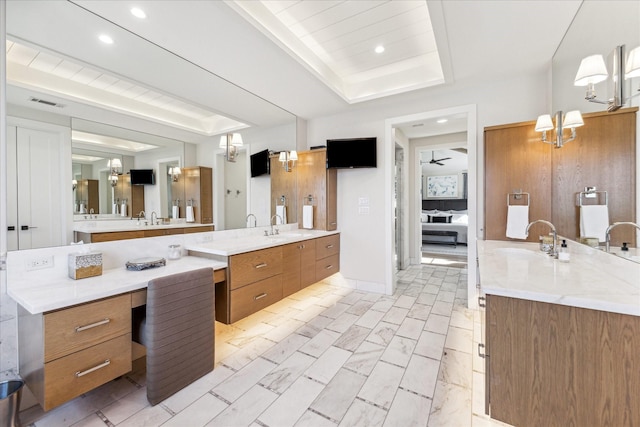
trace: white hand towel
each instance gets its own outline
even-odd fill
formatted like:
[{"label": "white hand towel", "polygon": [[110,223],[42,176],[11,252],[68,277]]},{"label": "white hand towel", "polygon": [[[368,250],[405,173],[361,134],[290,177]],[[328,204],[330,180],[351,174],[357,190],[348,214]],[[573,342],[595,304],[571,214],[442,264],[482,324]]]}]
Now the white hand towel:
[{"label": "white hand towel", "polygon": [[282,205],[277,205],[276,208],[276,213],[279,217],[280,218],[276,217],[276,224],[287,224],[286,211],[286,206]]},{"label": "white hand towel", "polygon": [[525,205],[508,205],[507,220],[506,237],[517,239],[526,239],[527,237],[526,229],[529,222],[529,206]]},{"label": "white hand towel", "polygon": [[85,205],[82,202],[79,206],[79,213],[86,213]]},{"label": "white hand towel", "polygon": [[172,218],[175,219],[179,218],[179,207],[177,206],[173,206],[172,209]]},{"label": "white hand towel", "polygon": [[598,238],[600,242],[604,242],[606,239],[606,230],[609,225],[608,206],[606,205],[590,205],[586,206],[581,206],[580,213],[580,237],[594,237]]},{"label": "white hand towel", "polygon": [[186,209],[186,222],[193,222],[195,221],[194,212],[193,206],[187,206]]},{"label": "white hand towel", "polygon": [[117,203],[113,203],[112,208],[112,214],[116,214],[117,216],[118,212],[118,205]]},{"label": "white hand towel", "polygon": [[303,228],[308,229],[313,229],[313,206],[311,205],[304,205],[303,208]]},{"label": "white hand towel", "polygon": [[122,217],[126,217],[127,215],[127,205],[126,203],[122,203],[120,209],[120,214]]}]

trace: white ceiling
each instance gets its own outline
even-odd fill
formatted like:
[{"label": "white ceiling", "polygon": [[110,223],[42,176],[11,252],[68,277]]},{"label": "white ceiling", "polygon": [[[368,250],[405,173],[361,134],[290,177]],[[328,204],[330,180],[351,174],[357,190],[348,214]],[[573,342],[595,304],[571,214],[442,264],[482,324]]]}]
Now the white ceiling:
[{"label": "white ceiling", "polygon": [[[546,69],[558,45],[581,3],[577,0],[519,0],[342,1],[318,0],[261,2],[255,1],[148,0],[134,3],[146,11],[148,17],[142,21],[129,13],[134,2],[129,0],[75,0],[76,4],[184,59],[236,86],[240,87],[302,118],[311,118],[340,113],[370,102],[398,103],[406,90],[428,96],[430,84],[443,80],[449,86],[462,82],[480,84]],[[133,50],[121,45],[108,54],[91,45],[94,37],[80,35],[80,29],[90,34],[90,20],[68,22],[49,9],[68,2],[56,0],[22,2],[10,0],[7,5],[35,5],[42,16],[56,16],[56,41],[61,45],[83,42],[83,52],[92,55],[98,63],[106,56],[119,58],[123,65],[114,73],[181,99],[209,111],[227,113],[229,118],[253,125],[266,120],[258,107],[253,107],[245,97],[223,90],[219,96],[213,95],[214,85],[204,85],[157,67],[152,58],[130,56]],[[424,70],[425,64],[413,69],[409,65],[432,55],[437,47],[441,70],[423,73],[421,82],[412,80],[413,70]],[[270,30],[247,10],[261,9],[260,19],[275,28],[285,26],[290,34]],[[370,46],[378,41],[386,44],[386,51],[380,57],[373,54]],[[21,24],[18,31],[29,26],[36,32],[39,24],[29,21]],[[153,76],[152,82],[145,81],[144,76]],[[424,123],[423,129],[431,128],[429,123]]]}]

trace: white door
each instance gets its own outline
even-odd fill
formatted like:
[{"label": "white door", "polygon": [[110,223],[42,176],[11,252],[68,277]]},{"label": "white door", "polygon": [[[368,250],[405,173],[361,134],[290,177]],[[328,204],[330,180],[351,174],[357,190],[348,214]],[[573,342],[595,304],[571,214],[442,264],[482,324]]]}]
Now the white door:
[{"label": "white door", "polygon": [[64,245],[65,237],[63,232],[66,219],[62,218],[61,210],[57,207],[66,199],[61,191],[71,191],[71,183],[68,188],[60,188],[60,170],[62,147],[59,133],[28,129],[18,127],[16,133],[16,160],[17,192],[17,219],[18,249],[28,249]]}]

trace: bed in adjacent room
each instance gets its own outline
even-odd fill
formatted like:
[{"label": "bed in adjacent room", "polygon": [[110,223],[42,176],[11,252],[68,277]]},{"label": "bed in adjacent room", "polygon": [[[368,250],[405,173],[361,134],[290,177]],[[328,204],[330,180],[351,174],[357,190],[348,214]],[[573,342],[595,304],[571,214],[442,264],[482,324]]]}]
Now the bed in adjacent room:
[{"label": "bed in adjacent room", "polygon": [[459,244],[467,244],[468,228],[467,199],[440,199],[438,200],[423,200],[423,207],[421,215],[421,221],[422,243],[449,244],[456,246]]}]

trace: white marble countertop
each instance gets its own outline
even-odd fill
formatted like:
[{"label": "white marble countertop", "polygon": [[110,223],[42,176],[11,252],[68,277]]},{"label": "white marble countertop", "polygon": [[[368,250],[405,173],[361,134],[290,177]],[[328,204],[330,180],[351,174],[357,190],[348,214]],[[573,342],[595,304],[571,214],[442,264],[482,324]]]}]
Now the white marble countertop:
[{"label": "white marble countertop", "polygon": [[537,243],[531,243],[507,241],[487,241],[477,240],[480,282],[482,291],[489,294],[612,312],[640,316],[640,264],[573,242],[568,242],[570,262],[564,263],[541,252]]},{"label": "white marble countertop", "polygon": [[215,224],[188,223],[184,220],[170,223],[171,224],[151,225],[145,225],[145,220],[143,219],[138,223],[137,219],[122,219],[120,220],[90,220],[74,221],[73,226],[73,231],[79,232],[90,233],[115,232],[146,230],[158,230],[176,228],[185,228],[211,226]]},{"label": "white marble countertop", "polygon": [[188,271],[206,267],[210,267],[216,270],[227,267],[226,263],[198,257],[187,256],[177,260],[167,260],[166,266],[153,268],[140,271],[129,271],[124,266],[103,271],[103,275],[77,280],[65,277],[34,280],[27,275],[23,275],[24,279],[14,278],[7,291],[14,300],[32,314],[37,314],[99,299],[139,289],[146,288],[148,282],[155,278]]},{"label": "white marble countertop", "polygon": [[192,253],[200,253],[216,255],[227,257],[233,255],[301,241],[322,237],[339,233],[339,231],[328,231],[299,229],[297,230],[282,232],[278,235],[242,237],[231,240],[223,240],[201,243],[191,243],[185,245],[185,249]]}]

